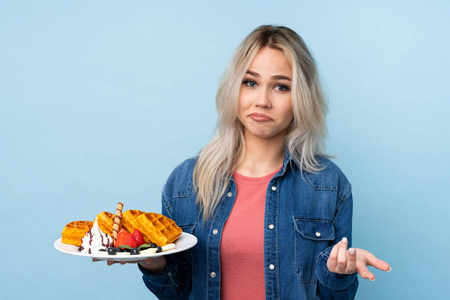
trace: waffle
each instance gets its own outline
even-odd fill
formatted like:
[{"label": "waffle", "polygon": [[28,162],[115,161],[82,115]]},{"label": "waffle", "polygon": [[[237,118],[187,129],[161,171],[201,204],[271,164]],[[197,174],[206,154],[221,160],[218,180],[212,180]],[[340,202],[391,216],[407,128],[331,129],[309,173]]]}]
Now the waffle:
[{"label": "waffle", "polygon": [[77,246],[81,246],[82,242],[82,239],[86,234],[92,227],[94,222],[90,221],[74,221],[72,222],[67,224],[64,228],[62,232],[62,238],[61,242],[65,244],[69,244]]},{"label": "waffle", "polygon": [[[135,229],[138,229],[136,222],[137,224],[137,219],[140,215],[145,214],[145,212],[138,210],[127,210],[122,214],[122,218],[121,223],[122,227],[125,228],[128,232],[133,233]],[[151,241],[150,240],[147,236],[143,235],[144,241],[146,243],[150,243]]]},{"label": "waffle", "polygon": [[105,211],[100,213],[99,213],[96,218],[97,218],[97,222],[102,232],[112,236],[114,221],[115,215]]},{"label": "waffle", "polygon": [[147,237],[151,242],[159,246],[163,246],[173,242],[180,236],[182,232],[181,228],[176,225],[174,221],[160,214],[154,213],[145,213],[138,216],[136,224],[137,228],[141,231],[142,235]]},{"label": "waffle", "polygon": [[136,224],[137,220],[136,220],[138,216],[145,213],[145,212],[138,210],[126,210],[122,215],[122,219],[121,224],[128,232],[133,233],[133,231],[137,228],[135,224]]}]

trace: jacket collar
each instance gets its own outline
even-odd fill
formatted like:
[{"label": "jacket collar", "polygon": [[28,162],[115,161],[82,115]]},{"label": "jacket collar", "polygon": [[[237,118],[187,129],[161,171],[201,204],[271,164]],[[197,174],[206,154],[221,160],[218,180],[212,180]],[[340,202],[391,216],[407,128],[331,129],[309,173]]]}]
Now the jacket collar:
[{"label": "jacket collar", "polygon": [[275,177],[282,176],[284,175],[289,165],[290,167],[293,163],[299,170],[300,168],[300,167],[297,161],[293,158],[292,154],[288,151],[287,147],[286,146],[284,156],[283,165],[279,172],[275,175]]}]

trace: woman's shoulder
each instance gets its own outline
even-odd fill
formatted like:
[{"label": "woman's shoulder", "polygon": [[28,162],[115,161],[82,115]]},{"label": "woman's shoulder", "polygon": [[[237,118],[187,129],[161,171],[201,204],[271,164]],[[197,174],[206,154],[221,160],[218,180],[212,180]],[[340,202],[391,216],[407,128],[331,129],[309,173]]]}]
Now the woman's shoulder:
[{"label": "woman's shoulder", "polygon": [[174,169],[165,184],[162,193],[162,203],[169,217],[175,220],[178,226],[182,227],[195,221],[198,215],[197,208],[195,204],[196,198],[193,186],[193,173],[197,161],[197,157],[193,157],[185,160]]},{"label": "woman's shoulder", "polygon": [[338,176],[345,176],[343,172],[339,166],[334,162],[330,158],[322,156],[318,156],[320,157],[316,157],[316,159],[318,163],[320,169],[323,174],[334,174]]},{"label": "woman's shoulder", "polygon": [[326,157],[321,156],[316,158],[319,165],[320,170],[316,172],[306,173],[306,177],[314,189],[323,190],[337,190],[341,197],[346,197],[351,191],[351,185],[349,181],[339,166],[330,159]]},{"label": "woman's shoulder", "polygon": [[189,189],[192,184],[193,178],[193,173],[198,157],[191,157],[193,158],[186,159],[175,168],[170,175],[165,185],[165,191],[172,190]]},{"label": "woman's shoulder", "polygon": [[185,175],[187,174],[185,173],[192,173],[194,169],[198,159],[198,156],[194,157],[192,157],[185,160],[181,163],[173,170],[172,175],[180,174]]}]

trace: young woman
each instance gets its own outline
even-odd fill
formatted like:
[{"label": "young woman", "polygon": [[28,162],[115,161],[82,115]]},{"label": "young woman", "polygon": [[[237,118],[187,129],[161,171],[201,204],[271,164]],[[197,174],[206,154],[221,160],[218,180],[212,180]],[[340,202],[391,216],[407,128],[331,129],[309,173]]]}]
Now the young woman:
[{"label": "young woman", "polygon": [[139,263],[145,284],[157,297],[165,299],[353,299],[358,287],[357,272],[364,278],[374,280],[374,275],[367,270],[368,265],[387,271],[390,266],[363,249],[351,248],[352,236],[352,199],[351,186],[339,168],[326,157],[323,149],[326,130],[325,117],[327,109],[314,60],[301,37],[289,28],[278,26],[261,26],[248,35],[237,49],[222,80],[217,94],[216,103],[219,117],[216,136],[201,152],[199,157],[187,160],[175,169],[165,185],[162,196],[162,213],[171,218],[186,232],[193,234],[198,238],[198,244],[192,249],[177,255],[165,256]]}]

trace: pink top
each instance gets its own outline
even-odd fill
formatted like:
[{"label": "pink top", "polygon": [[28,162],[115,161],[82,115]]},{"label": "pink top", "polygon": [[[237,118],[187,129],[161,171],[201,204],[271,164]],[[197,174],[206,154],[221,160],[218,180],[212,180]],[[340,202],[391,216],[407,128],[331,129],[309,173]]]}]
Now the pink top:
[{"label": "pink top", "polygon": [[279,170],[259,178],[247,177],[235,172],[233,175],[236,185],[237,191],[235,202],[229,217],[224,226],[220,248],[221,284],[221,299],[265,299],[264,256],[264,222],[265,200],[267,187],[271,179]]}]

